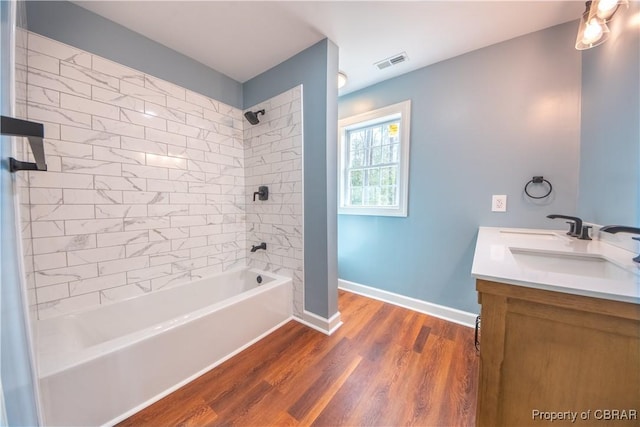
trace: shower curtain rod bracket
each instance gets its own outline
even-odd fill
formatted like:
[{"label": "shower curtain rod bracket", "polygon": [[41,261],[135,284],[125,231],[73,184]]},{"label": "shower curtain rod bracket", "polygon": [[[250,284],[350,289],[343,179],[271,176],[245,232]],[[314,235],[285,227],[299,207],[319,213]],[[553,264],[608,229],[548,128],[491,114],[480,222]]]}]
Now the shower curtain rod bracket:
[{"label": "shower curtain rod bracket", "polygon": [[0,134],[4,135],[19,136],[27,137],[36,162],[35,163],[19,161],[13,158],[9,157],[9,168],[10,172],[14,172],[22,170],[27,170],[46,171],[47,167],[45,157],[43,141],[44,135],[44,128],[43,124],[14,118],[5,116],[1,116],[0,127]]}]

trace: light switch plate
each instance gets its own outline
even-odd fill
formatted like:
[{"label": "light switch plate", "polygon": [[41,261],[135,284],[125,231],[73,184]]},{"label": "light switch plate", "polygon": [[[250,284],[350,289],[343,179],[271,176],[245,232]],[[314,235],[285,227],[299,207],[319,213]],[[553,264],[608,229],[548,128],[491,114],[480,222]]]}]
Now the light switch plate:
[{"label": "light switch plate", "polygon": [[507,196],[505,195],[493,195],[492,198],[492,212],[506,212],[507,208]]}]

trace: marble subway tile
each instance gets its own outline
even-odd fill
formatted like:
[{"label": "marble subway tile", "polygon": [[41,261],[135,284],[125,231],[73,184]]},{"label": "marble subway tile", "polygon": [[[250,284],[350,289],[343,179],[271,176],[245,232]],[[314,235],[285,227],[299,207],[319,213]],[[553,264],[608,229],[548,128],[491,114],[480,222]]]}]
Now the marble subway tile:
[{"label": "marble subway tile", "polygon": [[190,236],[188,227],[174,227],[176,228],[171,228],[153,229],[149,230],[149,241],[155,242],[162,241],[169,241],[175,239],[185,239]]},{"label": "marble subway tile", "polygon": [[186,93],[186,102],[217,112],[219,112],[220,108],[220,103],[213,99],[207,97],[198,93],[187,90]]},{"label": "marble subway tile", "polygon": [[152,267],[157,266],[155,265],[169,264],[180,261],[186,261],[190,259],[191,255],[188,249],[181,251],[175,251],[159,254],[153,255],[149,255],[149,260]]},{"label": "marble subway tile", "polygon": [[105,176],[95,176],[95,188],[98,190],[114,190],[137,191],[146,191],[147,181],[143,178],[121,177]]},{"label": "marble subway tile", "polygon": [[123,202],[127,204],[143,204],[147,205],[162,204],[169,204],[169,193],[159,192],[141,192],[143,191],[131,192],[128,191],[123,193]]},{"label": "marble subway tile", "polygon": [[90,219],[94,218],[94,209],[93,205],[31,205],[31,221],[48,221],[74,219]]},{"label": "marble subway tile", "polygon": [[186,100],[186,90],[183,88],[176,85],[160,79],[147,75],[145,75],[145,87],[151,90],[156,91],[180,100]]},{"label": "marble subway tile", "polygon": [[125,248],[122,244],[121,246],[113,246],[101,248],[70,251],[66,252],[68,266],[79,265],[121,259],[125,258]]},{"label": "marble subway tile", "polygon": [[169,178],[170,180],[190,182],[205,182],[205,173],[200,171],[184,170],[180,170],[170,169],[168,172]]},{"label": "marble subway tile", "polygon": [[103,74],[109,75],[123,81],[141,86],[144,86],[144,73],[135,70],[117,63],[108,60],[95,55],[92,55],[92,69]]},{"label": "marble subway tile", "polygon": [[174,109],[159,105],[148,102],[145,102],[145,106],[144,113],[152,116],[174,121],[182,123],[185,123],[185,113],[178,111]]},{"label": "marble subway tile", "polygon": [[83,129],[75,127],[65,126],[61,126],[60,134],[60,138],[66,141],[77,142],[85,144],[119,148],[120,146],[120,136],[103,130],[99,130]]},{"label": "marble subway tile", "polygon": [[180,181],[169,180],[149,179],[147,182],[148,191],[176,192],[181,192],[185,193],[188,192],[188,182]]},{"label": "marble subway tile", "polygon": [[171,241],[154,241],[156,242],[140,243],[126,245],[126,256],[127,258],[140,256],[145,255],[151,255],[163,253],[171,252]]},{"label": "marble subway tile", "polygon": [[80,66],[65,62],[61,62],[60,67],[60,75],[71,79],[92,85],[114,90],[119,90],[120,82],[117,78],[92,70],[88,67]]},{"label": "marble subway tile", "polygon": [[184,113],[193,115],[199,117],[203,117],[203,107],[199,105],[171,97],[167,97],[167,107],[180,111]]},{"label": "marble subway tile", "polygon": [[70,63],[85,67],[91,67],[91,55],[78,49],[50,39],[40,35],[30,32],[28,35],[28,48],[30,51],[42,53]]},{"label": "marble subway tile", "polygon": [[151,282],[152,290],[157,290],[174,286],[182,284],[191,280],[191,276],[189,271],[180,271],[176,273],[152,279]]},{"label": "marble subway tile", "polygon": [[198,226],[202,226],[207,224],[207,220],[206,215],[174,215],[170,217],[171,227],[181,227]]},{"label": "marble subway tile", "polygon": [[144,127],[136,124],[100,117],[93,117],[91,126],[93,130],[101,131],[119,135],[137,138],[144,138]]},{"label": "marble subway tile", "polygon": [[60,220],[61,221],[35,221],[31,223],[31,237],[35,238],[48,237],[65,236],[64,221]]},{"label": "marble subway tile", "polygon": [[122,149],[137,151],[143,153],[149,153],[163,155],[167,155],[168,151],[168,147],[166,143],[151,141],[144,139],[140,139],[128,137],[122,137],[121,146]]},{"label": "marble subway tile", "polygon": [[45,151],[47,158],[47,163],[50,164],[49,159],[50,155],[69,157],[92,159],[93,153],[93,147],[90,145],[79,143],[55,140],[49,139],[45,139],[44,142]]},{"label": "marble subway tile", "polygon": [[55,285],[40,287],[36,289],[36,298],[39,303],[44,303],[70,297],[68,283],[63,283]]},{"label": "marble subway tile", "polygon": [[35,120],[51,122],[57,123],[63,125],[68,125],[89,128],[91,127],[91,115],[56,107],[37,104],[29,104],[27,108],[29,118]]},{"label": "marble subway tile", "polygon": [[157,228],[166,228],[170,227],[170,219],[167,217],[146,217],[142,218],[128,218],[124,220],[125,231],[146,230]]},{"label": "marble subway tile", "polygon": [[[188,215],[189,213],[189,205],[171,204],[154,204],[147,206],[148,210],[148,214],[151,216],[165,216]],[[167,201],[170,193],[162,193],[167,195]]]},{"label": "marble subway tile", "polygon": [[172,273],[172,268],[170,264],[156,266],[144,268],[136,270],[131,270],[127,271],[127,280],[129,283],[133,283],[141,281],[154,279],[168,275]]},{"label": "marble subway tile", "polygon": [[122,175],[125,177],[144,178],[166,180],[169,178],[169,174],[168,169],[150,166],[135,165],[127,164],[122,164]]},{"label": "marble subway tile", "polygon": [[77,235],[75,236],[63,236],[57,237],[35,238],[33,240],[33,251],[34,255],[38,255],[47,253],[67,251],[96,248],[96,235]]},{"label": "marble subway tile", "polygon": [[93,158],[96,160],[134,164],[143,165],[145,164],[145,153],[108,147],[93,147]]},{"label": "marble subway tile", "polygon": [[107,275],[138,270],[147,268],[149,265],[149,256],[140,256],[140,257],[120,259],[110,261],[98,262],[98,270],[101,275]]},{"label": "marble subway tile", "polygon": [[119,107],[81,97],[76,96],[64,93],[60,93],[60,107],[73,111],[82,112],[88,114],[105,117],[116,120],[119,118]]},{"label": "marble subway tile", "polygon": [[79,204],[83,205],[94,204],[118,204],[123,202],[122,191],[113,191],[100,189],[94,190],[64,189],[63,192],[64,203],[68,205],[74,205]]},{"label": "marble subway tile", "polygon": [[63,203],[63,190],[58,188],[32,188],[29,190],[30,204],[38,205],[43,204],[59,204]]},{"label": "marble subway tile", "polygon": [[167,131],[167,121],[163,119],[150,114],[140,113],[132,110],[120,109],[120,122],[130,123],[163,131]]},{"label": "marble subway tile", "polygon": [[136,231],[115,232],[98,234],[97,237],[97,247],[102,248],[104,247],[124,245],[134,243],[143,243],[149,241],[149,234],[147,230],[138,230]]},{"label": "marble subway tile", "polygon": [[55,107],[60,107],[60,92],[56,91],[31,85],[29,85],[27,89],[27,98],[30,103],[35,103]]},{"label": "marble subway tile", "polygon": [[123,221],[122,219],[96,219],[92,220],[65,220],[65,231],[67,235],[82,234],[99,233],[122,232],[124,228]]},{"label": "marble subway tile", "polygon": [[154,154],[146,153],[146,164],[150,166],[154,166],[167,168],[178,169],[186,169],[187,163],[185,159],[176,157],[162,156]]},{"label": "marble subway tile", "polygon": [[145,217],[149,214],[147,205],[117,204],[119,205],[95,205],[95,210],[96,218],[126,218]]},{"label": "marble subway tile", "polygon": [[67,266],[67,258],[65,252],[57,252],[53,253],[38,255],[33,256],[34,267],[36,271],[45,270],[60,268]]},{"label": "marble subway tile", "polygon": [[116,176],[122,176],[122,166],[120,163],[99,161],[94,160],[63,157],[62,160],[62,171],[66,173],[79,174],[105,175]]},{"label": "marble subway tile", "polygon": [[79,295],[111,288],[127,284],[126,283],[126,273],[122,272],[122,273],[111,274],[82,280],[72,281],[68,284],[71,297],[72,296]]},{"label": "marble subway tile", "polygon": [[98,275],[97,264],[86,264],[77,266],[58,268],[56,269],[35,271],[36,287],[46,286],[61,283],[94,277]]},{"label": "marble subway tile", "polygon": [[200,237],[195,237],[183,239],[175,239],[171,241],[173,251],[180,250],[189,249],[199,247],[203,247],[207,246],[207,237],[203,236],[198,236]]},{"label": "marble subway tile", "polygon": [[166,105],[166,95],[150,89],[142,87],[136,84],[131,83],[123,80],[120,84],[120,93],[127,95],[146,101],[152,102],[161,105]]},{"label": "marble subway tile", "polygon": [[[147,140],[169,144],[179,146],[186,146],[187,137],[176,133],[166,132],[157,129],[151,128],[145,128],[145,136]],[[168,128],[172,127],[171,122],[168,122],[167,125]],[[161,154],[167,154],[165,153],[158,153]]]},{"label": "marble subway tile", "polygon": [[[116,107],[120,107],[139,112],[144,112],[144,101],[140,99],[114,91],[95,86],[93,86],[92,89],[91,96],[94,101],[99,101]],[[118,117],[111,117],[114,119],[119,119],[119,115]]]}]

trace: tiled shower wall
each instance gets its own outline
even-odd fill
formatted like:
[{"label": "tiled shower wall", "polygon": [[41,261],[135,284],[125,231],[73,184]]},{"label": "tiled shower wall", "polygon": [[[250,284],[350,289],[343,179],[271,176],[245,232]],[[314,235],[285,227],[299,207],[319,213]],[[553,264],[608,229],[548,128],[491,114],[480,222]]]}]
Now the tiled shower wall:
[{"label": "tiled shower wall", "polygon": [[[292,277],[294,292],[294,314],[302,318],[303,313],[303,210],[302,187],[302,85],[248,109],[252,111],[265,109],[264,116],[260,115],[260,124],[253,126],[246,124],[244,129],[247,230],[247,246],[257,245],[263,242],[267,243],[267,251],[258,250],[254,253],[249,253],[249,265],[264,270]],[[269,187],[269,198],[265,201],[253,200],[253,194],[262,184]]]},{"label": "tiled shower wall", "polygon": [[[30,32],[28,40],[27,82],[28,118],[45,124],[45,149],[49,172],[28,172],[28,191],[22,191],[24,208],[28,208],[24,233],[32,238],[32,257],[27,242],[25,264],[34,266],[29,299],[41,319],[88,307],[111,302],[208,276],[247,263],[247,228],[252,230],[263,221],[271,226],[270,217],[253,217],[249,224],[246,220],[245,153],[242,130],[245,125],[240,110],[167,82]],[[265,133],[280,132],[277,121]],[[272,140],[270,148],[278,150],[279,146]],[[253,166],[248,176],[255,177]],[[301,202],[298,211],[302,223]],[[277,266],[290,265],[283,260]],[[292,209],[287,198],[286,209]]]}]

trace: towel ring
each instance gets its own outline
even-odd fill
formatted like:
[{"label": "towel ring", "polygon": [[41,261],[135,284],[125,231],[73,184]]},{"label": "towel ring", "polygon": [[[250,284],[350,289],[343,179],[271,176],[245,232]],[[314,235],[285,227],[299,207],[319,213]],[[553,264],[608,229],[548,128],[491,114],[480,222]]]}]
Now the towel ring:
[{"label": "towel ring", "polygon": [[[548,197],[551,193],[553,188],[551,183],[546,179],[543,178],[543,176],[535,176],[525,185],[524,190],[525,194],[529,197],[533,199],[542,199]],[[547,192],[547,193],[542,196],[534,196],[529,193],[528,190],[529,185],[533,183],[534,184],[540,184],[545,183],[547,184],[549,188]]]}]

